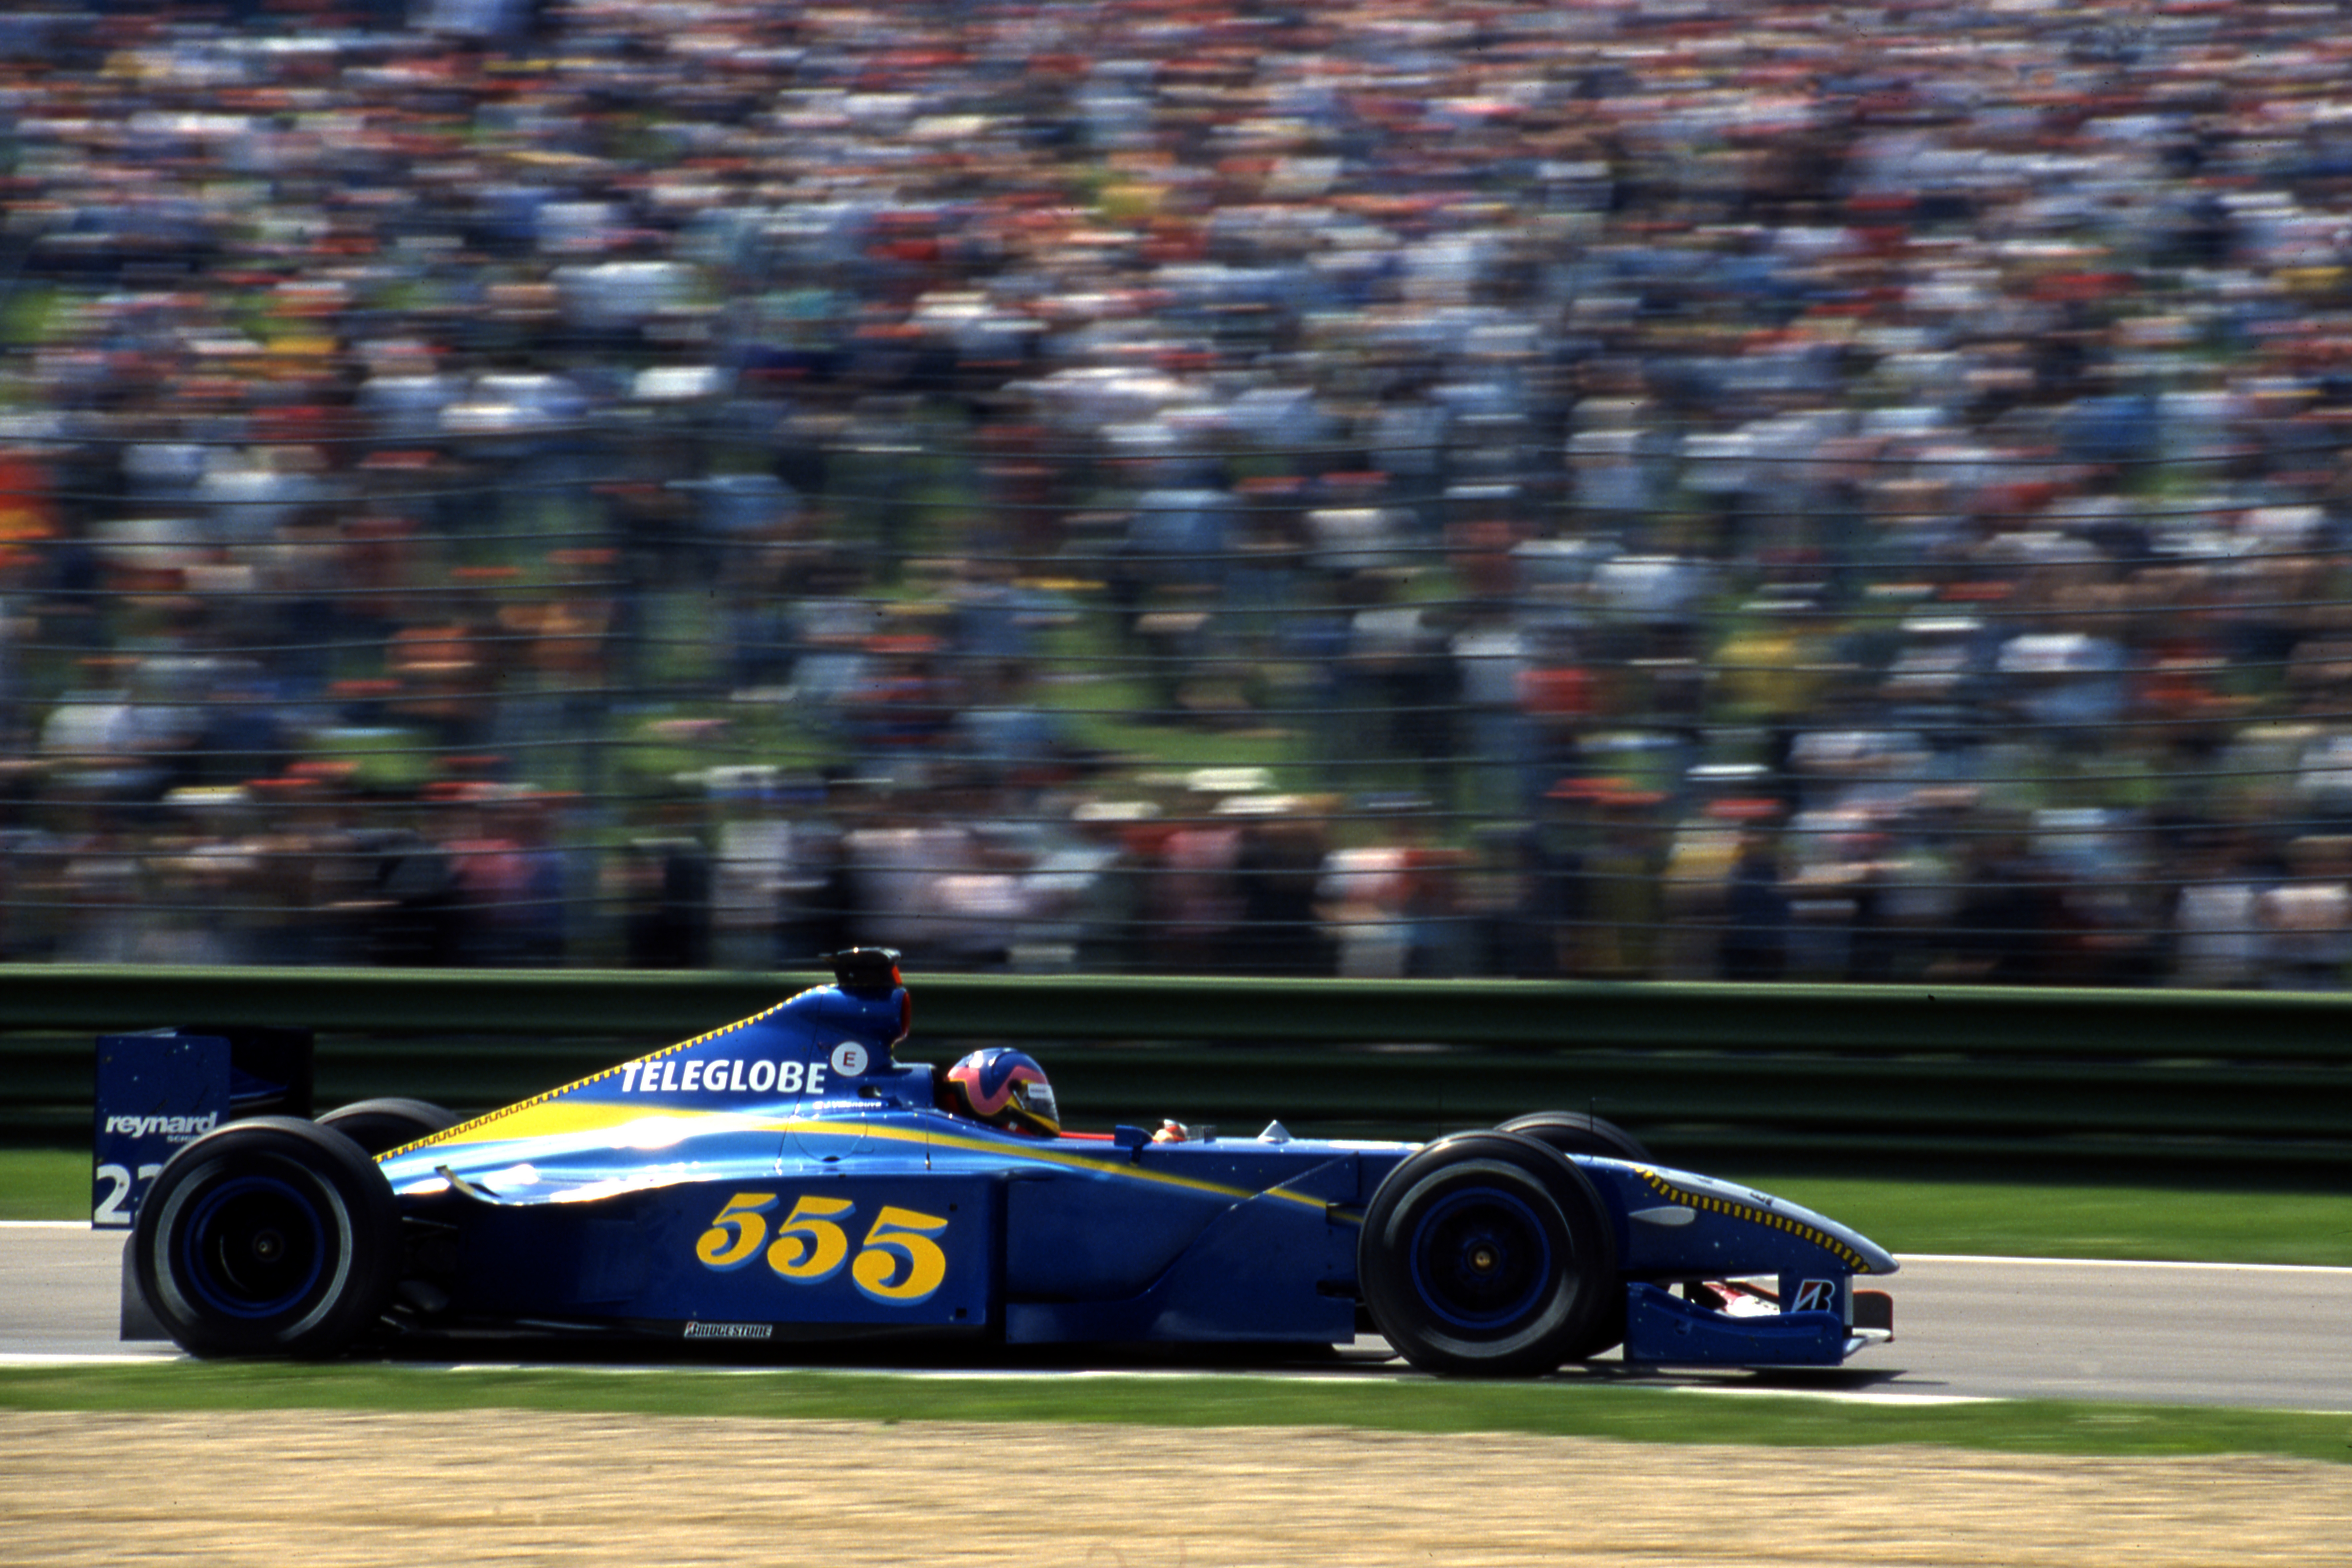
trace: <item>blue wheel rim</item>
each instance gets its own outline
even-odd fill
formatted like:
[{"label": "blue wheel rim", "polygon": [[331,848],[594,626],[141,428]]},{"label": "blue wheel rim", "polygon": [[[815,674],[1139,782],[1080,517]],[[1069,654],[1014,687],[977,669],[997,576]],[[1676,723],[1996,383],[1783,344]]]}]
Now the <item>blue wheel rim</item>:
[{"label": "blue wheel rim", "polygon": [[325,1270],[328,1250],[326,1230],[313,1200],[293,1183],[267,1174],[247,1174],[226,1180],[198,1197],[178,1236],[180,1274],[191,1294],[208,1310],[241,1320],[266,1320],[290,1313],[315,1293]]},{"label": "blue wheel rim", "polygon": [[1516,1195],[1498,1189],[1480,1187],[1452,1194],[1433,1207],[1415,1227],[1407,1254],[1414,1293],[1433,1313],[1457,1329],[1476,1332],[1507,1330],[1539,1306],[1549,1294],[1554,1248],[1537,1211]]}]

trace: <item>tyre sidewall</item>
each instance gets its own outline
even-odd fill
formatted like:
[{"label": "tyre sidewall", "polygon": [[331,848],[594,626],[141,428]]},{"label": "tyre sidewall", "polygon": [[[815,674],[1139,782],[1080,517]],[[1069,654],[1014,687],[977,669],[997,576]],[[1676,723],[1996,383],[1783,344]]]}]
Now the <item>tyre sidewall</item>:
[{"label": "tyre sidewall", "polygon": [[[134,1228],[133,1272],[149,1305],[175,1342],[199,1356],[323,1356],[341,1351],[383,1310],[396,1279],[398,1215],[390,1189],[372,1160],[348,1136],[306,1121],[272,1117],[231,1123],[190,1143],[166,1165],[140,1207]],[[242,1201],[265,1203],[293,1224],[292,1244],[310,1250],[293,1266],[299,1281],[274,1293],[240,1295],[234,1280],[223,1280],[213,1244],[235,1236],[233,1206]]]}]

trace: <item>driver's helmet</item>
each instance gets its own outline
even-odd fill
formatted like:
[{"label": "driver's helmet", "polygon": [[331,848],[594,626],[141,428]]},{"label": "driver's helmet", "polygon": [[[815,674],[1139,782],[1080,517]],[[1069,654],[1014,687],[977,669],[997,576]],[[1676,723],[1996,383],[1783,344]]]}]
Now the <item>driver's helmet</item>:
[{"label": "driver's helmet", "polygon": [[1014,1131],[1043,1137],[1056,1137],[1060,1128],[1055,1097],[1043,1068],[1026,1053],[1016,1048],[999,1047],[974,1051],[958,1061],[947,1071],[940,1093],[941,1107],[949,1112]]}]

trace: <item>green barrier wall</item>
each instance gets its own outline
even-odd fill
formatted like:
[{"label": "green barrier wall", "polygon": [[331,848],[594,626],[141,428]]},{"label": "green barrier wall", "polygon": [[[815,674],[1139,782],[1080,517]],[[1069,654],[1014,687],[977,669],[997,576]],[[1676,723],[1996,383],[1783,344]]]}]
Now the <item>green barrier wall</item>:
[{"label": "green barrier wall", "polygon": [[[1076,1125],[1179,1119],[1250,1133],[1276,1116],[1294,1130],[1424,1136],[1541,1108],[1591,1109],[1633,1128],[1664,1157],[1760,1163],[2127,1163],[2136,1169],[2352,1170],[2352,998],[2312,994],[1487,982],[1349,982],[914,974],[915,1031],[901,1058],[945,1062],[974,1042],[1009,1040],[1038,1047]],[[154,1026],[295,1025],[318,1030],[320,1104],[380,1093],[416,1094],[469,1111],[520,1099],[625,1058],[757,1013],[818,974],[200,970],[26,967],[0,972],[0,1135],[63,1142],[88,1135],[92,1037]]]}]

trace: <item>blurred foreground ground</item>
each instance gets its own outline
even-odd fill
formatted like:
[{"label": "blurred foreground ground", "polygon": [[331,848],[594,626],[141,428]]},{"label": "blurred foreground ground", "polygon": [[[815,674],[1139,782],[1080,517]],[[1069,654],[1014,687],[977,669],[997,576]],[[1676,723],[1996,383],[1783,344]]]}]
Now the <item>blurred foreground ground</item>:
[{"label": "blurred foreground ground", "polygon": [[422,1416],[289,1412],[172,1415],[0,1413],[0,1505],[10,1563],[354,1563],[434,1562],[592,1564],[769,1562],[1098,1564],[1751,1563],[2253,1564],[2333,1562],[2352,1498],[2352,1468],[2259,1458],[2135,1460],[2000,1456],[1925,1448],[1825,1451],[1641,1446],[1573,1439],[1266,1429],[1221,1430],[678,1420],[488,1412]]}]

